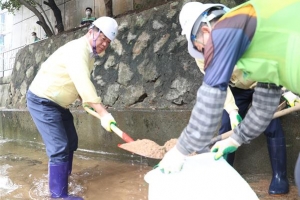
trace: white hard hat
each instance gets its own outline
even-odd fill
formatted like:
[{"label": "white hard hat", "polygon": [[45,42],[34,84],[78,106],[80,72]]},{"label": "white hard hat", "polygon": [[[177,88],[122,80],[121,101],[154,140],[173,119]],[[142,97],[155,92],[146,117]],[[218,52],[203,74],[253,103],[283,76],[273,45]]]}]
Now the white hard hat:
[{"label": "white hard hat", "polygon": [[[192,30],[196,23],[198,27],[199,26],[201,22],[206,22],[211,20],[218,16],[219,16],[229,10],[229,8],[228,8],[222,4],[203,4],[199,2],[187,2],[182,8],[179,15],[179,20],[182,30],[182,35],[185,35],[188,42],[188,49],[189,53],[192,57],[200,59],[204,59],[203,54],[195,49],[193,44],[191,40],[191,36]],[[225,11],[218,14],[220,15],[209,16],[203,17],[206,13],[204,12],[208,10],[209,9],[214,7],[218,7],[222,8],[219,10],[223,10]]]},{"label": "white hard hat", "polygon": [[114,40],[118,32],[118,25],[115,19],[112,19],[114,18],[104,16],[99,18],[93,22],[93,25],[100,29],[101,33],[102,31],[104,35],[112,41],[113,40]]}]

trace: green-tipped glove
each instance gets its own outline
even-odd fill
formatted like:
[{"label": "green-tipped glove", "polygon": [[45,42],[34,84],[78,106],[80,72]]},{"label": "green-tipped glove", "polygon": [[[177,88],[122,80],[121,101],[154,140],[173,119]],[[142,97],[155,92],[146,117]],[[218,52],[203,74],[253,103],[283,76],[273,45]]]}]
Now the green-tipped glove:
[{"label": "green-tipped glove", "polygon": [[238,125],[242,120],[242,119],[237,110],[234,110],[230,112],[229,115],[231,125],[232,131],[237,125],[238,127]]},{"label": "green-tipped glove", "polygon": [[111,128],[111,124],[112,124],[116,125],[116,121],[115,120],[111,114],[112,113],[108,113],[106,114],[100,118],[101,123],[102,127],[108,131],[108,132],[112,132]]},{"label": "green-tipped glove", "polygon": [[212,147],[211,152],[216,152],[214,159],[217,160],[223,156],[227,156],[227,154],[234,152],[235,152],[240,145],[237,141],[230,137],[218,142]]},{"label": "green-tipped glove", "polygon": [[282,94],[283,98],[287,101],[287,104],[291,107],[295,106],[296,101],[297,102],[300,103],[300,99],[299,96],[298,96],[294,94],[290,91],[286,92]]},{"label": "green-tipped glove", "polygon": [[161,172],[167,174],[180,172],[181,170],[185,160],[186,156],[184,155],[174,146],[171,150],[166,153],[164,157],[161,161],[157,166],[161,171]]}]

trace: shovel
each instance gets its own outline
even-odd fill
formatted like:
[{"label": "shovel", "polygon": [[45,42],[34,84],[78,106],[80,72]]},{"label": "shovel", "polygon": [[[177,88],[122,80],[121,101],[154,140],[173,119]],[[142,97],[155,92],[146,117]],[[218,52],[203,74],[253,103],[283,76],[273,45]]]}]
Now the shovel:
[{"label": "shovel", "polygon": [[[146,152],[145,150],[153,148],[155,149],[150,151],[152,152],[155,152],[155,154],[161,153],[160,157],[162,157],[163,156],[165,152],[164,147],[162,150],[159,145],[154,142],[150,140],[145,139],[141,140],[134,141],[131,137],[116,126],[117,125],[111,124],[111,128],[114,133],[118,135],[121,139],[125,141],[127,143],[125,144],[119,144],[118,146],[123,149],[135,154],[151,158],[151,155]],[[91,108],[89,106],[83,105],[84,109],[90,114],[94,116],[99,119],[100,119],[100,115]],[[135,144],[133,146],[129,145],[129,149],[126,145],[126,144],[130,144],[133,143]],[[152,157],[155,158],[157,157]]]},{"label": "shovel", "polygon": [[[142,155],[149,158],[157,159],[161,159],[164,157],[165,153],[169,151],[172,147],[176,145],[177,139],[172,139],[168,141],[163,145],[165,146],[160,146],[154,142],[150,140],[148,140],[142,139],[144,140],[140,140],[124,144],[119,145],[119,147],[125,150],[133,152],[137,154]],[[282,109],[286,106],[286,102],[283,102],[283,103],[279,105],[277,110],[279,110],[274,114],[273,118],[275,118],[283,116],[292,112],[294,112],[300,110],[300,104],[298,103],[293,107],[287,108],[283,110],[280,109]],[[233,132],[234,131],[228,131],[228,132],[213,138],[210,143],[212,145],[216,142],[225,139],[230,136]]]}]

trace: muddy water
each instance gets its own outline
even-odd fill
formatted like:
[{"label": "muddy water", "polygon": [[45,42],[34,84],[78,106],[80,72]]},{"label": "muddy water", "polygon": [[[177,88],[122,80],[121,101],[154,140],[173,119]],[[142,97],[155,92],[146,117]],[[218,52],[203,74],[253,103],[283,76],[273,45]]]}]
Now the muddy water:
[{"label": "muddy water", "polygon": [[[129,160],[128,163],[122,163],[105,159],[96,152],[91,152],[77,151],[74,157],[73,172],[69,179],[69,193],[79,195],[86,200],[146,200],[148,193],[148,186],[143,178],[146,173],[152,169],[152,168],[145,165],[142,159],[138,162]],[[0,140],[0,200],[16,200],[14,199],[28,200],[32,199],[39,200],[47,200],[49,194],[48,190],[47,161],[45,150],[40,147],[35,145],[28,147],[21,145],[14,141]],[[295,184],[290,177],[290,192],[286,195],[276,197],[268,195],[268,188],[271,180],[270,174],[265,175],[242,175],[257,194],[260,200],[269,200],[273,199],[280,200],[300,200]]]},{"label": "muddy water", "polygon": [[[110,200],[114,199],[119,200],[142,200],[147,199],[148,191],[148,186],[144,179],[144,175],[152,169],[143,163],[142,159],[139,165],[133,162],[124,163],[101,158],[101,156],[94,153],[86,153],[81,151],[77,151],[74,157],[73,172],[69,179],[69,192],[80,196],[87,200]],[[5,141],[0,139],[0,199],[23,199],[21,200],[34,199],[38,200],[45,199],[49,199],[47,167],[47,157],[44,149],[31,147],[25,147],[13,141]]]}]

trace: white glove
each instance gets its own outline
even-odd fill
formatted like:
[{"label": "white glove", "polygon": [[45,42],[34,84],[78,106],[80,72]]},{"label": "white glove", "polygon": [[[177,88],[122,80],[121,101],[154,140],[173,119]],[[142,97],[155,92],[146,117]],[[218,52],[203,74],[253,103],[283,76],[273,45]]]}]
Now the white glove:
[{"label": "white glove", "polygon": [[290,91],[286,92],[282,94],[283,98],[287,101],[288,105],[292,107],[296,105],[295,104],[297,101],[298,103],[300,102],[300,98],[298,96],[294,94]]},{"label": "white glove", "polygon": [[230,121],[232,130],[237,126],[238,126],[238,125],[242,120],[242,119],[237,110],[232,110],[229,114]]},{"label": "white glove", "polygon": [[112,124],[116,125],[116,121],[115,120],[111,114],[112,113],[108,113],[106,114],[102,117],[100,119],[102,127],[108,131],[108,132],[112,132],[111,128],[111,124]]},{"label": "white glove", "polygon": [[179,152],[175,145],[171,150],[166,153],[164,157],[158,165],[158,167],[162,172],[166,174],[175,173],[181,171],[183,165],[185,160],[186,156]]},{"label": "white glove", "polygon": [[218,142],[211,148],[211,152],[217,152],[214,158],[217,160],[223,156],[228,155],[226,154],[231,153],[237,150],[237,148],[242,144],[240,144],[235,140],[232,138],[230,137]]}]

